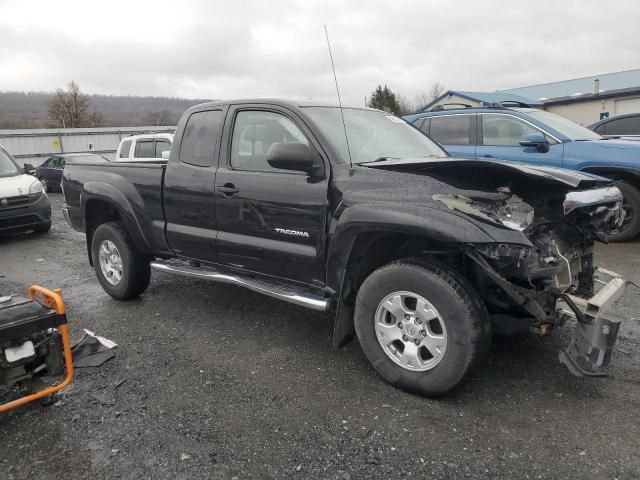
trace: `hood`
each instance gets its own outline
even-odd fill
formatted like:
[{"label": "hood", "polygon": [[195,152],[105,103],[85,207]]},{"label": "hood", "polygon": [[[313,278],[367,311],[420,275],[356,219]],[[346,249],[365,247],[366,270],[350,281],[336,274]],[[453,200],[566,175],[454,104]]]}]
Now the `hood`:
[{"label": "hood", "polygon": [[535,177],[545,182],[557,185],[562,185],[574,188],[589,188],[610,183],[610,180],[591,174],[558,168],[505,161],[493,160],[478,160],[447,158],[393,159],[383,161],[360,164],[366,167],[399,171],[418,172],[439,178],[453,181],[457,179],[466,180],[468,184],[470,179],[478,179],[487,174],[491,175],[495,174]]},{"label": "hood", "polygon": [[612,139],[608,140],[576,141],[564,143],[565,161],[577,168],[584,168],[590,166],[622,166],[632,168],[640,168],[640,141],[634,140]]},{"label": "hood", "polygon": [[0,198],[10,197],[29,194],[29,188],[33,183],[39,181],[31,175],[23,174],[7,177],[0,177]]}]

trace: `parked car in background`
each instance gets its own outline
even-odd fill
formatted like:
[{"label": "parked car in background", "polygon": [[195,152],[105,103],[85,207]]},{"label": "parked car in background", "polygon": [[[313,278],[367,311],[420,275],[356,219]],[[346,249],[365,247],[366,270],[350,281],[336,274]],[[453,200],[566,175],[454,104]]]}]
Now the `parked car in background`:
[{"label": "parked car in background", "polygon": [[61,190],[60,185],[62,177],[62,173],[67,162],[75,159],[85,162],[109,162],[106,158],[96,154],[84,153],[73,153],[69,154],[56,155],[48,158],[44,163],[35,168],[34,174],[41,183],[45,192],[57,191]]},{"label": "parked car in background", "polygon": [[168,133],[157,133],[155,134],[144,134],[127,137],[121,140],[116,153],[115,160],[119,162],[128,161],[154,161],[163,160],[163,152],[169,152],[174,138],[174,134]]},{"label": "parked car in background", "polygon": [[531,108],[513,107],[498,104],[493,107],[473,108],[469,107],[439,108],[403,117],[439,143],[454,157],[493,160],[497,159],[560,167],[596,174],[617,181],[624,198],[624,220],[618,231],[608,236],[610,241],[628,241],[640,234],[640,141],[615,138],[606,138],[565,118],[549,112]]},{"label": "parked car in background", "polygon": [[626,136],[638,137],[640,140],[640,113],[634,113],[630,114],[620,115],[601,120],[589,126],[589,129],[603,136]]},{"label": "parked car in background", "polygon": [[41,233],[47,232],[51,227],[51,205],[41,183],[31,175],[24,173],[33,167],[28,165],[21,169],[4,147],[0,146],[0,233],[31,230]]}]

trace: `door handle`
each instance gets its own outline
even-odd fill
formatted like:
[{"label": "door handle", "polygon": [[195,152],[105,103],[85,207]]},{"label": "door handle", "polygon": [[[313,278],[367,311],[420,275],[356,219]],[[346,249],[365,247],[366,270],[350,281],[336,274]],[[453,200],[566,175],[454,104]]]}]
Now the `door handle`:
[{"label": "door handle", "polygon": [[235,185],[231,183],[224,183],[226,184],[217,187],[217,190],[220,191],[223,195],[227,196],[231,196],[239,192],[239,189],[235,187]]}]

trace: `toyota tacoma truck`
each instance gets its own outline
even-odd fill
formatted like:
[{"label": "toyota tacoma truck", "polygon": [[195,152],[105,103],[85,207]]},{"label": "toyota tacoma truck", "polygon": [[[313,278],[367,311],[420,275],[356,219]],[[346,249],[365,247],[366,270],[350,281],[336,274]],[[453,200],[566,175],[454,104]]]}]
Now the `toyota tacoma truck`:
[{"label": "toyota tacoma truck", "polygon": [[453,158],[414,126],[386,112],[275,100],[250,100],[207,103],[187,109],[179,123],[168,161],[67,164],[63,175],[64,215],[72,227],[86,234],[88,257],[105,292],[122,301],[144,293],[153,270],[236,285],[307,308],[329,312],[333,320],[333,345],[338,348],[356,335],[369,361],[384,379],[400,388],[428,396],[444,395],[467,380],[486,357],[493,333],[535,332],[542,335],[570,320],[577,319],[574,337],[559,358],[574,374],[592,376],[605,374],[620,323],[606,312],[624,290],[626,282],[614,273],[598,269],[593,263],[593,245],[621,225],[621,193],[610,180],[581,172],[499,161],[480,162]]}]

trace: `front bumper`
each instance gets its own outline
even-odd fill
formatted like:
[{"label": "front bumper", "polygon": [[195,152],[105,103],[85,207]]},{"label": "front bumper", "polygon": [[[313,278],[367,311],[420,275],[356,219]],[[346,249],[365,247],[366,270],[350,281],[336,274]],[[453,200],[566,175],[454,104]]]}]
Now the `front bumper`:
[{"label": "front bumper", "polygon": [[569,345],[559,353],[559,361],[565,365],[575,376],[586,376],[593,377],[606,375],[606,370],[610,362],[620,326],[620,319],[609,317],[608,312],[617,299],[624,294],[627,286],[633,282],[625,281],[619,274],[599,268],[596,274],[609,278],[607,282],[597,280],[604,286],[594,295],[588,299],[566,294],[561,297],[569,311],[562,307],[558,309],[560,314],[574,316],[577,321],[575,331]]},{"label": "front bumper", "polygon": [[44,193],[35,198],[30,195],[26,195],[18,197],[8,197],[9,202],[7,206],[0,206],[0,232],[19,230],[28,230],[39,225],[47,223],[51,221],[51,205],[48,196]]}]

